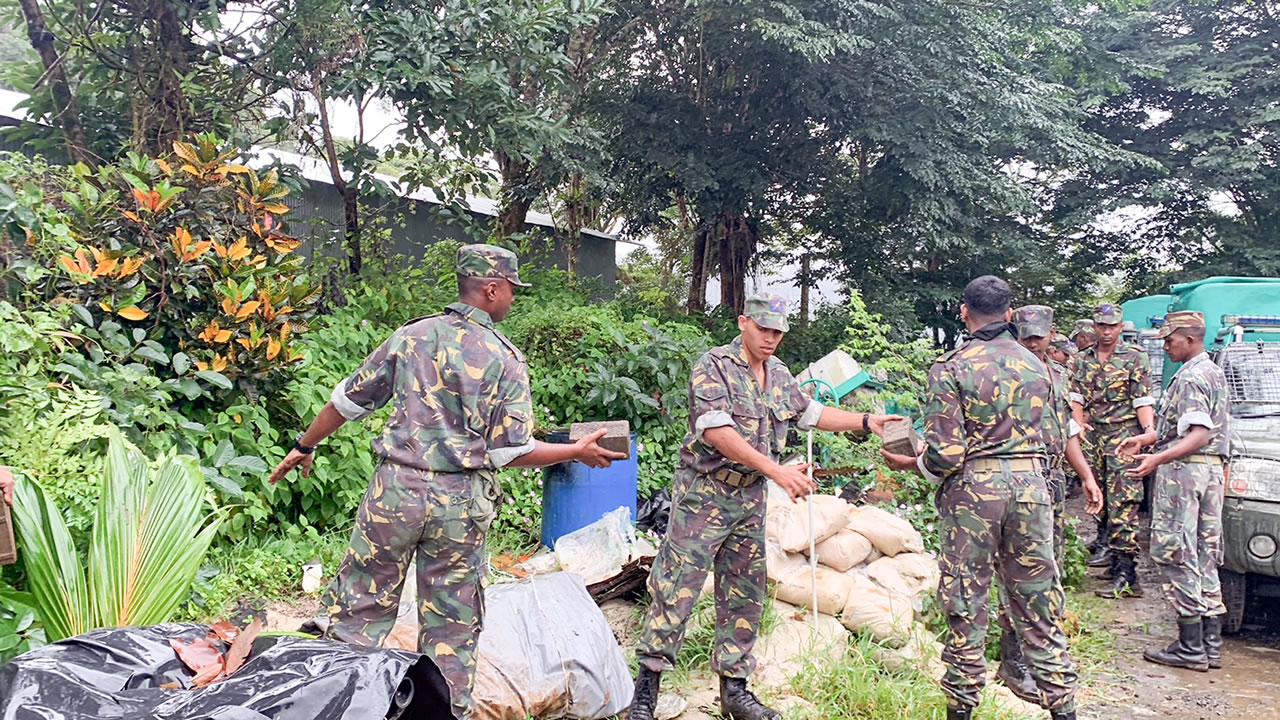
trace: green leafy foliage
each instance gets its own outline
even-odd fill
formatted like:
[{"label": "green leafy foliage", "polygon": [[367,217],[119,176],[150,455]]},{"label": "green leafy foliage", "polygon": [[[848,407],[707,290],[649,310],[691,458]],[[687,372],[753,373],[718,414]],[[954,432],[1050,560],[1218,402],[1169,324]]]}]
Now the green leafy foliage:
[{"label": "green leafy foliage", "polygon": [[0,584],[0,665],[23,653],[43,646],[46,642],[45,633],[36,608],[34,597],[29,593],[16,591],[4,584]]}]

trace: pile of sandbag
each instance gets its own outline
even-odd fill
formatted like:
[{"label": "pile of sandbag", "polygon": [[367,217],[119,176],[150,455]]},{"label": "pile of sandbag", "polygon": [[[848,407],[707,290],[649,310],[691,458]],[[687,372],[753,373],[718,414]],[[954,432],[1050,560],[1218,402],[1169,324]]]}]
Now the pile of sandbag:
[{"label": "pile of sandbag", "polygon": [[[817,612],[839,617],[845,627],[853,631],[866,631],[887,644],[900,645],[908,640],[923,597],[935,591],[940,575],[936,560],[925,554],[921,535],[905,520],[874,506],[853,506],[837,496],[815,495],[813,501],[813,529],[816,559]],[[770,483],[766,523],[768,576],[774,586],[777,598],[798,606],[812,607],[815,586],[809,560],[810,515],[806,500],[792,501],[785,492]]]}]

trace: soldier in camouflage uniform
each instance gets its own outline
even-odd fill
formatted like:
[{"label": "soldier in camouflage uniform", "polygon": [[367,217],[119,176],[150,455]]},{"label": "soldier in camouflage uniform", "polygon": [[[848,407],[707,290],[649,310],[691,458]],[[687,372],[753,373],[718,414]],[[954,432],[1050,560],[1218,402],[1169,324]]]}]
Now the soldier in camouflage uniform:
[{"label": "soldier in camouflage uniform", "polygon": [[1097,341],[1096,333],[1092,319],[1083,319],[1077,321],[1072,333],[1070,339],[1076,347],[1077,352],[1083,352],[1095,346]]},{"label": "soldier in camouflage uniform", "polygon": [[1007,596],[1010,620],[1021,639],[1038,691],[1034,699],[1050,710],[1053,720],[1075,720],[1076,675],[1061,622],[1066,600],[1054,560],[1052,515],[1043,416],[1053,392],[1043,362],[1017,343],[1010,319],[1008,284],[996,277],[986,276],[973,280],[965,289],[961,316],[972,338],[956,349],[942,355],[930,370],[925,409],[924,451],[917,459],[883,452],[888,463],[897,470],[915,469],[939,484],[938,496],[941,579],[937,598],[950,627],[942,660],[948,666],[941,685],[948,698],[948,720],[970,720],[985,682],[985,643],[988,621],[988,598],[993,572]]},{"label": "soldier in camouflage uniform", "polygon": [[711,667],[720,675],[721,712],[735,720],[755,720],[781,717],[747,690],[746,683],[756,664],[751,653],[767,596],[765,546],[766,477],[797,498],[814,490],[804,467],[779,465],[790,426],[831,431],[871,431],[881,435],[884,422],[896,416],[868,415],[827,407],[805,395],[793,376],[774,353],[789,327],[785,300],[769,293],[750,296],[738,323],[741,333],[732,343],[712,349],[700,358],[691,371],[689,432],[682,447],[673,482],[673,503],[668,531],[654,562],[648,585],[652,598],[636,649],[639,670],[628,720],[652,720],[662,672],[673,668],[688,620],[709,571],[714,570],[717,638]]},{"label": "soldier in camouflage uniform", "polygon": [[1096,592],[1100,597],[1113,598],[1143,595],[1136,572],[1139,522],[1138,513],[1143,494],[1143,483],[1125,475],[1125,462],[1118,455],[1120,443],[1128,437],[1150,431],[1154,426],[1154,405],[1150,377],[1150,358],[1141,348],[1119,342],[1123,319],[1121,308],[1105,302],[1095,309],[1094,324],[1099,344],[1075,356],[1072,371],[1071,395],[1073,416],[1091,437],[1091,464],[1106,497],[1106,512],[1099,522],[1098,532],[1107,536],[1108,546],[1097,550],[1088,563],[1094,567],[1111,566],[1112,587]]},{"label": "soldier in camouflage uniform", "polygon": [[[1083,488],[1087,498],[1086,512],[1097,513],[1102,509],[1102,494],[1096,483],[1079,442],[1080,428],[1071,416],[1067,382],[1067,369],[1049,358],[1048,353],[1052,337],[1053,309],[1046,306],[1029,304],[1013,311],[1013,323],[1017,328],[1018,342],[1044,363],[1049,375],[1051,391],[1050,401],[1043,418],[1044,439],[1049,461],[1049,488],[1053,503],[1053,545],[1056,568],[1061,579],[1063,572],[1066,523],[1066,467],[1068,463],[1083,480]],[[1038,700],[1038,690],[1028,668],[1009,614],[1006,597],[1002,592],[1000,622],[1002,629],[999,677],[1019,697],[1033,702]]]},{"label": "soldier in camouflage uniform", "polygon": [[469,245],[458,249],[457,266],[460,299],[440,314],[410,321],[387,339],[353,375],[336,385],[329,401],[269,479],[274,484],[296,466],[308,473],[316,445],[346,422],[363,419],[390,401],[395,405],[380,436],[371,445],[381,459],[358,510],[350,546],[324,599],[330,618],[327,637],[366,646],[378,646],[393,627],[407,570],[416,555],[420,635],[417,648],[437,665],[449,686],[453,717],[465,720],[474,712],[471,696],[477,642],[483,621],[483,588],[487,573],[486,534],[501,492],[495,472],[505,466],[537,467],[575,459],[599,467],[623,456],[598,446],[603,430],[573,444],[553,445],[533,440],[531,395],[524,355],[493,326],[505,317],[514,300],[513,286],[521,286],[515,254],[497,246]]},{"label": "soldier in camouflage uniform", "polygon": [[1054,330],[1052,333],[1047,353],[1049,358],[1065,368],[1077,351],[1075,345],[1064,335]]},{"label": "soldier in camouflage uniform", "polygon": [[1163,575],[1165,592],[1178,618],[1179,639],[1167,647],[1144,650],[1145,659],[1160,664],[1203,671],[1221,667],[1222,623],[1225,612],[1218,572],[1222,559],[1222,514],[1224,494],[1224,464],[1229,452],[1229,397],[1225,375],[1204,350],[1205,321],[1199,312],[1170,312],[1160,332],[1169,361],[1182,363],[1161,400],[1154,432],[1127,439],[1120,448],[1123,454],[1136,454],[1143,446],[1154,445],[1152,454],[1137,455],[1138,465],[1127,473],[1135,479],[1157,472],[1152,486],[1151,557]]}]

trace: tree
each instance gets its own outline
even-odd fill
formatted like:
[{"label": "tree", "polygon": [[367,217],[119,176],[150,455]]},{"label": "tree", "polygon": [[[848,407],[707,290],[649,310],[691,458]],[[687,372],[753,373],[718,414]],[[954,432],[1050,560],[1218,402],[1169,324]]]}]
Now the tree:
[{"label": "tree", "polygon": [[1280,86],[1276,84],[1277,40],[1280,36],[1280,17],[1273,2],[1155,0],[1145,12],[1130,13],[1118,21],[1099,18],[1088,25],[1089,38],[1115,57],[1121,89],[1091,110],[1091,126],[1114,142],[1154,161],[1142,166],[1110,166],[1083,176],[1064,189],[1064,206],[1110,219],[1090,229],[1092,244],[1104,249],[1107,265],[1123,270],[1133,290],[1161,291],[1170,283],[1212,275],[1280,275],[1280,193]]}]

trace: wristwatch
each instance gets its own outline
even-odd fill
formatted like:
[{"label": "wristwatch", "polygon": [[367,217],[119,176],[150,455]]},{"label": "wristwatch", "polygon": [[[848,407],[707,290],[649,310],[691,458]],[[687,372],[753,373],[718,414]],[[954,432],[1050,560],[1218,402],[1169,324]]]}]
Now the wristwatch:
[{"label": "wristwatch", "polygon": [[869,423],[870,413],[863,413],[863,427],[864,431],[869,432],[870,430]]},{"label": "wristwatch", "polygon": [[312,446],[306,446],[301,443],[302,436],[301,434],[294,440],[293,449],[305,455],[309,455],[313,453],[316,447]]}]

